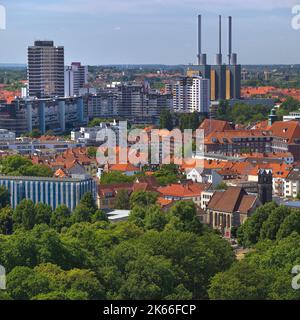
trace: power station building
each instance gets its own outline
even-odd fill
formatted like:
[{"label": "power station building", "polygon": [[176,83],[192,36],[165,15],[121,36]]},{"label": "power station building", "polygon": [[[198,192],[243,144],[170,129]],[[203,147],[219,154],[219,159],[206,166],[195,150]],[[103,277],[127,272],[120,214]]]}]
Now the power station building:
[{"label": "power station building", "polygon": [[206,79],[210,79],[210,100],[213,101],[240,99],[241,95],[241,66],[237,62],[237,54],[232,52],[232,17],[228,17],[228,64],[223,64],[222,45],[222,17],[219,15],[219,50],[215,58],[215,64],[211,65],[207,64],[207,55],[202,52],[202,18],[200,14],[198,17],[198,65],[188,67],[187,72],[187,76],[192,76],[199,75]]}]

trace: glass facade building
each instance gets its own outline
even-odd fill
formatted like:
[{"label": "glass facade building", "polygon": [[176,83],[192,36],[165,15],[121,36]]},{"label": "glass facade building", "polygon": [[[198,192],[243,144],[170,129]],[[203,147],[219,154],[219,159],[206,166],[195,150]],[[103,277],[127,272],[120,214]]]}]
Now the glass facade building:
[{"label": "glass facade building", "polygon": [[35,204],[40,203],[48,204],[54,209],[63,204],[67,206],[71,211],[74,210],[82,197],[87,192],[91,192],[96,200],[96,182],[91,178],[81,177],[69,179],[46,178],[28,177],[20,177],[0,176],[0,185],[4,186],[10,193],[11,199],[11,205],[14,209],[23,199],[31,199]]}]

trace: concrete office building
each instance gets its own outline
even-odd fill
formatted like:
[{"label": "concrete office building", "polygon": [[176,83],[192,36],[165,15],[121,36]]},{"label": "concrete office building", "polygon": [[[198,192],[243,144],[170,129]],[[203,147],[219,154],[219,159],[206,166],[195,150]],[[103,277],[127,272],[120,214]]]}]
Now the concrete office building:
[{"label": "concrete office building", "polygon": [[30,46],[28,49],[28,70],[29,92],[29,96],[32,96],[40,98],[51,97],[63,97],[65,92],[64,91],[64,47],[55,47],[53,41],[35,41],[34,46]]},{"label": "concrete office building", "polygon": [[86,118],[84,106],[84,102],[82,97],[71,98],[39,99],[32,98],[24,99],[18,98],[10,104],[4,104],[0,105],[0,127],[14,132],[18,135],[25,133],[30,132],[34,129],[38,129],[43,135],[47,130],[52,130],[56,132],[63,132],[78,125],[86,124]]},{"label": "concrete office building", "polygon": [[72,66],[67,66],[65,69],[65,97],[67,97],[78,96],[80,93],[80,89],[84,87],[88,82],[88,66],[84,66],[79,62],[74,62],[70,65]]},{"label": "concrete office building", "polygon": [[91,192],[96,200],[96,184],[94,180],[88,176],[82,176],[74,176],[70,179],[47,178],[33,177],[22,177],[0,176],[0,185],[5,187],[10,193],[10,199],[12,208],[14,208],[24,199],[31,199],[35,204],[40,203],[49,205],[54,209],[63,204],[67,206],[72,212],[79,203],[83,195],[88,192]]},{"label": "concrete office building", "polygon": [[101,117],[123,119],[136,123],[157,123],[161,112],[165,108],[169,109],[172,108],[172,98],[171,94],[162,94],[152,90],[148,87],[146,85],[133,83],[122,83],[108,88],[97,90],[96,94],[84,96],[84,100],[87,105],[88,115],[90,119],[97,117]]}]

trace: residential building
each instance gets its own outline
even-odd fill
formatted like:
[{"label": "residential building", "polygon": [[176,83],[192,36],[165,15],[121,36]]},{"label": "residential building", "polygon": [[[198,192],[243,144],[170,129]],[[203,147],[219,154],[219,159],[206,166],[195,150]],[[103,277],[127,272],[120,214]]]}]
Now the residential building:
[{"label": "residential building", "polygon": [[36,204],[41,203],[49,205],[54,209],[63,204],[67,206],[71,210],[75,209],[83,195],[87,192],[91,192],[96,199],[96,185],[93,179],[87,176],[78,176],[74,176],[70,179],[45,178],[31,177],[22,177],[0,176],[0,185],[4,186],[10,193],[11,206],[14,208],[24,199],[30,199]]},{"label": "residential building", "polygon": [[29,92],[29,96],[41,98],[52,97],[64,97],[64,47],[60,46],[61,47],[54,46],[54,41],[35,41],[34,46],[30,46],[28,49],[28,70]]},{"label": "residential building", "polygon": [[191,169],[187,169],[186,172],[186,176],[188,180],[192,180],[194,182],[200,183],[211,184],[214,188],[218,185],[223,181],[223,177],[216,170],[208,169],[200,169],[195,168]]},{"label": "residential building", "polygon": [[251,130],[229,130],[221,132],[213,132],[206,136],[204,140],[204,152],[207,153],[229,155],[235,155],[252,152],[264,153],[265,152],[271,152],[272,145],[272,141],[273,137],[269,133],[265,131]]},{"label": "residential building", "polygon": [[293,168],[287,177],[284,182],[284,197],[287,198],[298,198],[300,191],[300,167],[298,166],[294,168]]},{"label": "residential building", "polygon": [[289,152],[293,154],[295,162],[300,160],[300,121],[277,121],[271,126],[270,130],[273,137],[272,142],[272,151],[276,153],[284,153]]},{"label": "residential building", "polygon": [[15,133],[5,129],[0,129],[0,141],[14,141],[16,139],[16,135]]},{"label": "residential building", "polygon": [[84,87],[88,82],[88,66],[84,66],[79,62],[74,62],[69,66],[65,67],[65,97],[67,97],[78,96],[80,92],[80,89]]},{"label": "residential building", "polygon": [[164,199],[167,200],[177,201],[184,200],[190,200],[200,207],[201,207],[201,196],[202,192],[207,190],[211,186],[208,184],[201,184],[197,183],[187,182],[188,183],[177,184],[173,184],[163,187],[159,187],[157,190]]},{"label": "residential building", "polygon": [[176,112],[181,112],[186,113],[191,112],[197,112],[205,114],[209,114],[210,100],[210,84],[208,79],[204,79],[199,76],[195,76],[191,77],[183,77],[174,84],[169,89],[173,95],[173,110]]}]

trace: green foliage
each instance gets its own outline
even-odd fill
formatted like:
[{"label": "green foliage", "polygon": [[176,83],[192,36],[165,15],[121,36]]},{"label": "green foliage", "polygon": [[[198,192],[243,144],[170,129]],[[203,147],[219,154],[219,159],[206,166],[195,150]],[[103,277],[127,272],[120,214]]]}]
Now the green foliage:
[{"label": "green foliage", "polygon": [[90,127],[94,127],[98,126],[102,123],[106,123],[113,122],[113,119],[96,118],[95,118],[89,122],[88,126]]},{"label": "green foliage", "polygon": [[0,186],[0,208],[4,208],[10,204],[10,194],[8,190],[3,186]]},{"label": "green foliage", "polygon": [[137,206],[139,207],[143,207],[145,208],[151,205],[152,205],[156,204],[158,196],[158,194],[154,192],[136,191],[131,194],[130,200],[130,204],[131,208],[133,208]]},{"label": "green foliage", "polygon": [[167,165],[162,165],[160,169],[154,173],[154,178],[155,176],[158,182],[161,186],[165,186],[170,184],[178,182],[178,181],[180,178],[180,176],[178,172],[178,166],[174,164],[171,164]]},{"label": "green foliage", "polygon": [[100,184],[105,185],[116,184],[121,183],[131,183],[135,180],[135,176],[127,176],[121,172],[117,171],[111,171],[113,172],[105,173],[101,176]]},{"label": "green foliage", "polygon": [[215,189],[218,190],[227,190],[228,188],[227,184],[224,182],[222,182],[218,185],[217,185]]},{"label": "green foliage", "polygon": [[8,235],[12,233],[13,229],[13,221],[12,214],[13,216],[13,211],[11,208],[7,207],[0,209],[0,234]]},{"label": "green foliage", "polygon": [[178,201],[173,205],[168,214],[169,218],[169,222],[168,223],[167,228],[173,228],[185,232],[192,232],[197,234],[201,234],[203,230],[203,226],[197,217],[197,214],[195,204],[191,201]]},{"label": "green foliage", "polygon": [[237,103],[231,107],[227,101],[222,101],[218,109],[216,114],[216,118],[222,120],[230,121],[234,123],[245,124],[252,123],[268,119],[271,109],[271,107],[260,105],[250,106],[246,104],[242,103]]},{"label": "green foliage", "polygon": [[87,155],[91,158],[96,158],[97,154],[97,148],[95,147],[89,147],[87,150]]},{"label": "green foliage", "polygon": [[116,196],[115,203],[114,205],[115,209],[125,210],[129,210],[130,208],[130,197],[128,193],[128,190],[119,190]]},{"label": "green foliage", "polygon": [[14,211],[13,216],[14,228],[19,228],[21,227],[27,230],[29,230],[33,228],[36,222],[36,209],[34,203],[30,200],[23,199],[20,203],[19,203]]},{"label": "green foliage", "polygon": [[300,211],[298,210],[294,210],[294,211],[289,214],[290,215],[286,214],[285,217],[285,218],[282,223],[282,224],[279,225],[279,229],[277,234],[277,238],[280,239],[282,239],[288,236],[294,232],[298,232],[296,233],[300,234]]},{"label": "green foliage", "polygon": [[70,227],[71,223],[71,213],[69,209],[65,205],[61,205],[55,209],[51,216],[50,222],[50,226],[59,232],[65,227],[67,228]]},{"label": "green foliage", "polygon": [[245,223],[239,228],[238,233],[238,240],[240,244],[246,247],[256,244],[259,240],[261,232],[262,227],[265,221],[267,221],[269,217],[273,210],[277,208],[277,205],[273,202],[269,203],[267,203],[267,204],[258,208],[249,219],[247,219]]},{"label": "green foliage", "polygon": [[166,129],[172,131],[174,127],[174,121],[172,113],[167,109],[163,109],[161,112],[160,117],[160,129]]},{"label": "green foliage", "polygon": [[279,109],[277,110],[277,114],[279,118],[281,118],[286,115],[287,115],[291,112],[295,111],[299,111],[300,109],[300,102],[297,100],[291,97],[288,97],[281,105]]},{"label": "green foliage", "polygon": [[270,279],[268,271],[257,270],[255,267],[243,262],[235,263],[231,269],[226,272],[217,274],[213,279],[209,291],[209,295],[210,299],[225,300],[257,300],[266,299],[268,294],[268,283]]},{"label": "green foliage", "polygon": [[280,240],[273,241],[269,240],[265,241],[261,241],[255,246],[255,251],[250,253],[241,261],[233,265],[229,270],[214,276],[211,283],[211,287],[209,290],[209,295],[211,299],[254,299],[299,300],[300,296],[299,290],[294,290],[291,285],[292,280],[294,276],[291,273],[293,267],[300,264],[300,235],[295,232],[287,237]]},{"label": "green foliage", "polygon": [[1,172],[6,175],[17,176],[24,176],[47,177],[52,177],[53,173],[51,169],[48,167],[43,165],[37,164],[33,164],[30,160],[19,155],[14,155],[12,156],[8,156],[1,160]]}]

